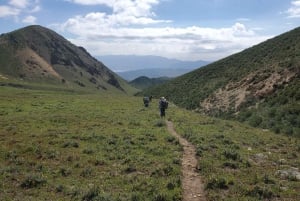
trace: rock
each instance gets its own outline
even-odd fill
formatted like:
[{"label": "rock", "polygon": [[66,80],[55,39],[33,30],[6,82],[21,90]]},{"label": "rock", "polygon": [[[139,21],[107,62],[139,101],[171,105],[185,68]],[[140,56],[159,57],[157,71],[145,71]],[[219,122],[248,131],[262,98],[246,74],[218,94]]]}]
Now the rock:
[{"label": "rock", "polygon": [[253,161],[257,163],[263,163],[268,157],[269,156],[262,154],[264,153],[257,153],[259,154],[255,154],[253,157]]},{"label": "rock", "polygon": [[276,176],[277,174],[281,179],[285,179],[294,180],[300,181],[300,174],[299,169],[294,167],[290,167],[289,169],[283,170],[279,170],[276,172]]}]

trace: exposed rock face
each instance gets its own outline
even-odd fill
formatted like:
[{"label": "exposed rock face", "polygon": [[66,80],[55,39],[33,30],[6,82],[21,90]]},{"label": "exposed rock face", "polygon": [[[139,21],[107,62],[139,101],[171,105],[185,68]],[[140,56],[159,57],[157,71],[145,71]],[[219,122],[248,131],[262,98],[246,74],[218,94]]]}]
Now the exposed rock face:
[{"label": "exposed rock face", "polygon": [[264,72],[258,71],[250,74],[245,77],[240,81],[236,82],[231,82],[224,87],[218,90],[207,98],[201,103],[201,106],[207,114],[212,111],[217,110],[224,112],[231,110],[237,112],[243,104],[247,104],[248,101],[254,99],[259,101],[264,98],[273,93],[277,88],[281,86],[289,83],[297,74],[289,69],[285,69],[280,72],[275,71],[273,72]]}]

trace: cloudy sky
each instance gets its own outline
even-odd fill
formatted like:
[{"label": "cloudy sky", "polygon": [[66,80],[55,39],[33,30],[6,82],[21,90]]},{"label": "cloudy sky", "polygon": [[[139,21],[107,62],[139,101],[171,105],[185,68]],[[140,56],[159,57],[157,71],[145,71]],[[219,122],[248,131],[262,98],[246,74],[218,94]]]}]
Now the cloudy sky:
[{"label": "cloudy sky", "polygon": [[300,0],[0,0],[0,33],[5,33],[29,25],[38,24],[54,30],[75,44],[86,48],[93,56],[110,55],[154,55],[185,60],[199,60],[214,61],[259,43],[267,39],[300,26]]}]

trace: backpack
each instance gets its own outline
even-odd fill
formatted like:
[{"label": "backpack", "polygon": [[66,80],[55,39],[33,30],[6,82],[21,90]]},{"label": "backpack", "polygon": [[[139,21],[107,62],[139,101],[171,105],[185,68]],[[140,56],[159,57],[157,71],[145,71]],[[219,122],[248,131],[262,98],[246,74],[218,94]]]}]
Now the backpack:
[{"label": "backpack", "polygon": [[168,107],[168,101],[164,100],[162,100],[161,103],[161,107],[165,109],[169,108]]}]

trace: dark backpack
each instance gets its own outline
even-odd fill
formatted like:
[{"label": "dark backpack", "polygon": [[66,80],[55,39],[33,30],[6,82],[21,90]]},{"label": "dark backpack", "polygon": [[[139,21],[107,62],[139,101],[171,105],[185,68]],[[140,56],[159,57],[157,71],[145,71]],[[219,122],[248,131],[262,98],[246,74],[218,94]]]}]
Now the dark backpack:
[{"label": "dark backpack", "polygon": [[168,107],[168,102],[166,100],[162,100],[161,103],[161,107],[165,109],[169,108]]}]

